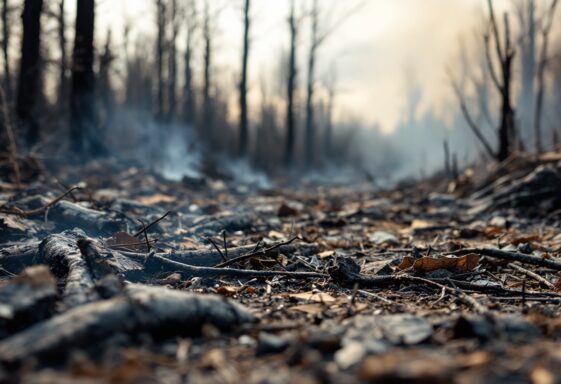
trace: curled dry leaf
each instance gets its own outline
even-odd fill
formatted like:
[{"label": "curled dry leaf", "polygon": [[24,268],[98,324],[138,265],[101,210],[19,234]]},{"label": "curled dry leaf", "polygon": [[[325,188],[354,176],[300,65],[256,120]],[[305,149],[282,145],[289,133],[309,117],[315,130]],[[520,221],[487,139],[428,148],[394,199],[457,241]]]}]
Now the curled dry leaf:
[{"label": "curled dry leaf", "polygon": [[440,269],[446,269],[451,270],[453,269],[465,271],[472,271],[478,264],[480,259],[479,255],[474,253],[459,257],[454,257],[450,256],[437,258],[428,257],[424,257],[420,259],[416,259],[412,257],[404,257],[401,263],[398,267],[399,270],[403,270],[413,268],[415,271],[428,273]]},{"label": "curled dry leaf", "polygon": [[118,246],[120,248],[127,249],[131,251],[142,252],[146,251],[146,245],[142,241],[135,237],[125,232],[116,232],[111,238],[106,241],[107,246],[114,247]]}]

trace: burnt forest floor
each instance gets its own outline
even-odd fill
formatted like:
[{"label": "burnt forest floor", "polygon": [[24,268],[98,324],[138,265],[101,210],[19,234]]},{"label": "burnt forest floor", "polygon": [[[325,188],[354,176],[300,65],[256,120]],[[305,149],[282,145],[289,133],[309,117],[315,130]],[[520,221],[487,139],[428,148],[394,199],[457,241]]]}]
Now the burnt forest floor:
[{"label": "burnt forest floor", "polygon": [[94,162],[82,167],[63,167],[21,184],[3,182],[0,194],[0,382],[114,382],[305,383],[330,382],[555,383],[561,375],[561,162],[561,154],[552,152],[537,159],[518,157],[500,165],[467,172],[454,181],[440,177],[383,191],[363,186],[311,186],[259,189],[216,179],[193,179],[171,182],[142,170]]}]

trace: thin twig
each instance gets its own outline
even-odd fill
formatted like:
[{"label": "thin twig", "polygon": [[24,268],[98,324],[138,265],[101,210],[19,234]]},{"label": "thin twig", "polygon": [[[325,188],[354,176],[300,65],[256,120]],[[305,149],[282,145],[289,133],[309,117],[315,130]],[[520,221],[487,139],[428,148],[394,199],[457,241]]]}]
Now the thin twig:
[{"label": "thin twig", "polygon": [[25,211],[20,209],[16,207],[9,209],[0,208],[0,213],[5,214],[12,215],[16,215],[24,218],[27,217],[36,215],[40,214],[44,212],[56,204],[63,199],[72,192],[76,190],[83,189],[78,186],[74,186],[62,194],[43,206],[32,210]]},{"label": "thin twig", "polygon": [[556,289],[555,285],[536,273],[526,269],[514,263],[510,263],[509,266],[514,269],[525,274],[527,277],[531,277],[545,286],[551,289]]},{"label": "thin twig", "polygon": [[136,233],[132,236],[136,237],[140,236],[143,232],[145,232],[153,226],[165,218],[170,214],[173,212],[171,211],[167,211],[164,215],[152,222]]},{"label": "thin twig", "polygon": [[212,244],[219,254],[224,262],[227,262],[227,259],[216,243],[215,243],[213,239],[209,237],[205,238]]},{"label": "thin twig", "polygon": [[145,237],[146,247],[147,245],[147,250],[148,254],[151,250],[150,243],[147,233],[146,228],[146,226],[143,220],[139,219],[137,220],[142,224],[143,228],[143,232]]},{"label": "thin twig", "polygon": [[225,252],[224,257],[226,261],[228,258],[228,252],[227,243],[226,234],[226,230],[224,230],[223,233],[223,238],[224,254]]},{"label": "thin twig", "polygon": [[261,256],[265,255],[270,252],[283,246],[288,245],[298,239],[298,237],[294,237],[284,242],[280,242],[262,250],[254,252],[234,258],[226,261],[220,264],[216,265],[216,268],[223,268],[232,264],[246,260],[257,256]]}]

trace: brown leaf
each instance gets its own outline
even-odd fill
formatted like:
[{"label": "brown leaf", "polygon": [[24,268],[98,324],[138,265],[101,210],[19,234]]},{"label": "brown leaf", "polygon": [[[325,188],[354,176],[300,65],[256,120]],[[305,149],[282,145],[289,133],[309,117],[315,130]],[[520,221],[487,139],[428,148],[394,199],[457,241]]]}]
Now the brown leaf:
[{"label": "brown leaf", "polygon": [[478,265],[480,256],[476,254],[470,254],[460,257],[450,257],[452,256],[436,258],[430,257],[425,257],[416,260],[411,257],[405,257],[402,261],[398,268],[402,270],[413,267],[415,271],[427,273],[440,269],[449,269],[447,270],[458,269],[464,271],[471,271]]},{"label": "brown leaf", "polygon": [[2,222],[3,226],[9,229],[24,232],[26,232],[27,229],[22,219],[19,218],[14,216],[3,216],[5,217],[0,217],[0,221]]},{"label": "brown leaf", "polygon": [[217,293],[224,296],[229,297],[234,297],[238,292],[238,287],[232,286],[221,286],[216,289],[216,291]]},{"label": "brown leaf", "polygon": [[109,239],[105,242],[109,246],[118,246],[121,248],[125,248],[131,251],[142,252],[146,251],[146,245],[142,243],[142,241],[135,237],[125,232],[117,232]]},{"label": "brown leaf", "polygon": [[409,256],[404,256],[399,266],[398,267],[399,270],[405,270],[411,268],[415,263],[416,258]]},{"label": "brown leaf", "polygon": [[321,302],[328,303],[336,301],[336,298],[332,296],[327,293],[303,292],[305,293],[300,293],[284,294],[280,296],[288,298],[293,298],[306,301]]},{"label": "brown leaf", "polygon": [[296,216],[299,212],[295,209],[291,207],[284,203],[279,207],[277,215],[278,214],[279,217],[285,217]]},{"label": "brown leaf", "polygon": [[516,237],[511,240],[510,241],[511,244],[516,245],[522,244],[525,243],[529,243],[537,241],[541,239],[539,235],[529,235],[527,236],[522,236]]},{"label": "brown leaf", "polygon": [[176,197],[167,195],[159,194],[155,194],[150,196],[145,196],[138,198],[138,200],[141,204],[146,205],[153,205],[163,203],[172,203],[176,201],[177,199]]}]

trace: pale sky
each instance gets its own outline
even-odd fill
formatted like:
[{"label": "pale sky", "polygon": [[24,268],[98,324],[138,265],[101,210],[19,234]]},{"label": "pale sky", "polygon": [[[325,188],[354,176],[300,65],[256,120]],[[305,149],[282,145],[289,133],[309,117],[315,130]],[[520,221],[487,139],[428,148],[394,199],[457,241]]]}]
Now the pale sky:
[{"label": "pale sky", "polygon": [[[384,131],[391,131],[400,119],[406,103],[407,78],[414,78],[423,89],[424,96],[421,110],[434,106],[437,111],[449,107],[441,101],[451,98],[446,68],[457,57],[459,36],[470,36],[486,4],[484,0],[365,0],[363,8],[348,19],[329,39],[319,52],[318,82],[325,80],[335,64],[339,92],[338,113],[356,115],[369,124],[379,123]],[[252,52],[250,57],[251,89],[254,98],[259,92],[259,81],[264,73],[271,77],[276,75],[281,51],[288,46],[287,16],[289,0],[253,0]],[[242,29],[241,0],[214,0],[218,7],[226,6],[221,14],[215,48],[215,64],[233,85],[239,69]],[[108,26],[112,26],[114,35],[121,35],[125,16],[132,20],[133,34],[154,34],[154,0],[101,0],[98,5],[97,36],[104,36]],[[333,22],[360,0],[320,0],[326,15],[331,11]],[[301,84],[305,81],[305,71],[308,24],[304,24],[300,41],[301,53],[299,57]],[[511,0],[496,0],[498,7],[509,5]],[[296,0],[300,5],[310,4],[310,0]]]}]

